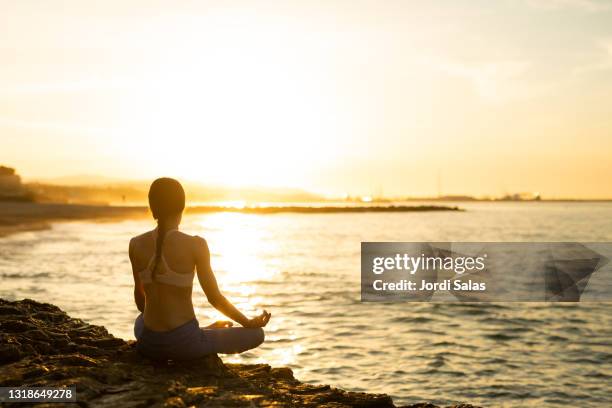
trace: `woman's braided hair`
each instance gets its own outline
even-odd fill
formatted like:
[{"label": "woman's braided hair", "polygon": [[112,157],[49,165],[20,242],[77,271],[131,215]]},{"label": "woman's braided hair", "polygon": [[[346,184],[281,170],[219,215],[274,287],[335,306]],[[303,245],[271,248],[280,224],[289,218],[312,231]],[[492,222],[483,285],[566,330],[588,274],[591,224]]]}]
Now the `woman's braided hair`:
[{"label": "woman's braided hair", "polygon": [[151,270],[152,280],[155,280],[156,273],[162,253],[163,243],[167,230],[167,222],[170,217],[181,214],[185,207],[185,193],[183,188],[177,180],[170,178],[157,178],[151,185],[148,195],[149,205],[153,216],[157,221],[158,224],[155,251],[155,256]]}]

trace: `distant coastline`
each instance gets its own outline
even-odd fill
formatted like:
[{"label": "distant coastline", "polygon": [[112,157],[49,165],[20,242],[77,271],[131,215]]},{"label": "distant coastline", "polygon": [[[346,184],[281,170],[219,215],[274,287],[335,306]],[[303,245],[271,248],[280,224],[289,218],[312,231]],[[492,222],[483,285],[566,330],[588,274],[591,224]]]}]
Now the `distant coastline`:
[{"label": "distant coastline", "polygon": [[[481,195],[477,196],[466,193],[445,194],[440,189],[436,196],[383,195],[382,189],[376,193],[363,194],[347,193],[336,195],[323,194],[296,188],[277,188],[250,186],[236,187],[186,182],[185,187],[192,203],[202,203],[201,207],[225,207],[224,203],[247,203],[259,208],[258,203],[267,203],[267,208],[276,206],[286,208],[282,211],[266,210],[248,210],[240,212],[264,213],[285,212],[287,206],[295,207],[293,212],[318,212],[306,210],[302,211],[303,207],[340,207],[336,212],[357,212],[361,210],[345,210],[344,207],[357,205],[366,206],[384,206],[407,207],[409,203],[419,202],[422,206],[434,203],[482,202],[612,202],[612,197],[596,198],[550,197],[535,191],[506,192],[501,195]],[[134,180],[88,175],[38,180],[32,180],[24,183],[15,168],[0,165],[0,201],[16,201],[46,203],[85,204],[89,205],[146,206],[148,190],[150,182],[145,180]],[[396,210],[375,210],[378,211],[405,211],[400,208]],[[218,211],[218,209],[207,209],[204,211]],[[320,212],[335,212],[328,209]]]},{"label": "distant coastline", "polygon": [[[197,214],[227,212],[235,213],[268,215],[284,213],[307,214],[357,213],[445,212],[461,212],[466,210],[454,204],[461,202],[508,203],[524,204],[532,203],[608,203],[612,200],[587,200],[567,199],[528,201],[511,201],[478,199],[462,200],[429,199],[411,199],[404,202],[373,201],[368,203],[354,202],[344,202],[290,203],[284,204],[274,203],[255,205],[225,205],[216,203],[210,205],[197,203],[187,207],[187,214]],[[48,229],[53,222],[84,220],[93,220],[101,222],[150,217],[148,208],[144,205],[75,204],[69,203],[42,203],[22,201],[0,201],[0,237],[23,231],[27,231]]]},{"label": "distant coastline", "polygon": [[[6,201],[0,203],[0,237],[18,232],[47,229],[54,222],[64,221],[85,220],[110,221],[120,219],[144,218],[150,214],[146,206],[121,206],[26,202]],[[314,206],[307,204],[303,205],[271,206],[251,206],[237,207],[216,205],[188,207],[187,212],[191,214],[225,212],[253,214],[300,213],[306,214],[323,213],[355,213],[378,212],[420,212],[443,211],[464,211],[457,206],[419,205],[378,205],[338,206],[324,205]]]},{"label": "distant coastline", "polygon": [[551,203],[568,202],[583,202],[587,203],[596,202],[612,202],[612,198],[592,199],[568,198],[542,198],[537,200],[533,199],[518,199],[496,198],[483,198],[466,196],[456,197],[451,196],[447,197],[421,198],[405,198],[400,201],[409,202],[480,202],[501,203],[505,202],[522,203],[534,203],[532,202],[540,203],[553,202]]},{"label": "distant coastline", "polygon": [[317,213],[354,213],[377,212],[417,212],[440,211],[465,211],[457,206],[429,205],[381,205],[377,204],[367,205],[356,205],[351,206],[347,205],[324,205],[310,205],[262,206],[247,206],[243,207],[221,206],[196,206],[187,208],[187,213],[233,212],[253,214],[297,213],[306,213],[310,214]]}]

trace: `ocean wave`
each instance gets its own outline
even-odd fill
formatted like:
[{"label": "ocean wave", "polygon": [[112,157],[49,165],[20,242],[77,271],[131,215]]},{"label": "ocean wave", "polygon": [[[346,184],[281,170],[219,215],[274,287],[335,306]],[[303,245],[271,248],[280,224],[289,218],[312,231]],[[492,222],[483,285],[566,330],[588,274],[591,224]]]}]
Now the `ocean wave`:
[{"label": "ocean wave", "polygon": [[51,274],[47,272],[31,273],[16,272],[14,273],[6,273],[0,273],[0,277],[8,279],[32,279],[47,278],[51,276]]}]

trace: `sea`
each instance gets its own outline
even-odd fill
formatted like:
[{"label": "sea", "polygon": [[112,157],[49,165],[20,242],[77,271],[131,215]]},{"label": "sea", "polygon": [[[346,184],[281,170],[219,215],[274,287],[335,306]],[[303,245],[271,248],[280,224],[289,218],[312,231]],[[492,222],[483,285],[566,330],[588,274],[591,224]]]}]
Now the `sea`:
[{"label": "sea", "polygon": [[[362,303],[360,299],[360,249],[362,241],[499,241],[508,242],[555,241],[612,242],[612,202],[475,202],[458,204],[466,211],[381,213],[269,214],[216,213],[185,215],[181,228],[184,232],[201,235],[208,241],[214,270],[224,294],[248,315],[264,309],[272,313],[263,346],[240,355],[222,356],[227,363],[260,363],[291,367],[299,380],[315,384],[329,384],[349,390],[391,394],[397,405],[428,401],[439,405],[466,402],[487,407],[557,407],[563,405],[586,407],[612,406],[612,302],[555,303],[436,303],[432,302]],[[17,233],[0,239],[0,297],[12,300],[28,298],[55,304],[73,316],[108,328],[115,336],[133,340],[133,322],[138,313],[133,300],[133,280],[128,255],[129,238],[156,227],[151,219],[105,222],[74,221],[53,224],[49,230]],[[209,305],[196,281],[193,301],[201,325],[224,318]]]}]

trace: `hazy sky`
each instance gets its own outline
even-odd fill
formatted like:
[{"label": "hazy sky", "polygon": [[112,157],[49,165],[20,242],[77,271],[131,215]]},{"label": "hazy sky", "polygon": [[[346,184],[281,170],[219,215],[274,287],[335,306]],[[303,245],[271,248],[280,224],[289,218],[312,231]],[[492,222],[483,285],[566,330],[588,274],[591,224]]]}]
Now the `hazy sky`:
[{"label": "hazy sky", "polygon": [[129,178],[150,178],[167,175],[209,183],[299,187],[321,192],[375,193],[420,195],[445,194],[499,194],[522,191],[539,191],[546,197],[612,197],[612,1],[581,0],[417,1],[188,2],[136,1],[0,1],[0,163],[15,166],[26,179],[79,174],[99,174]]}]

